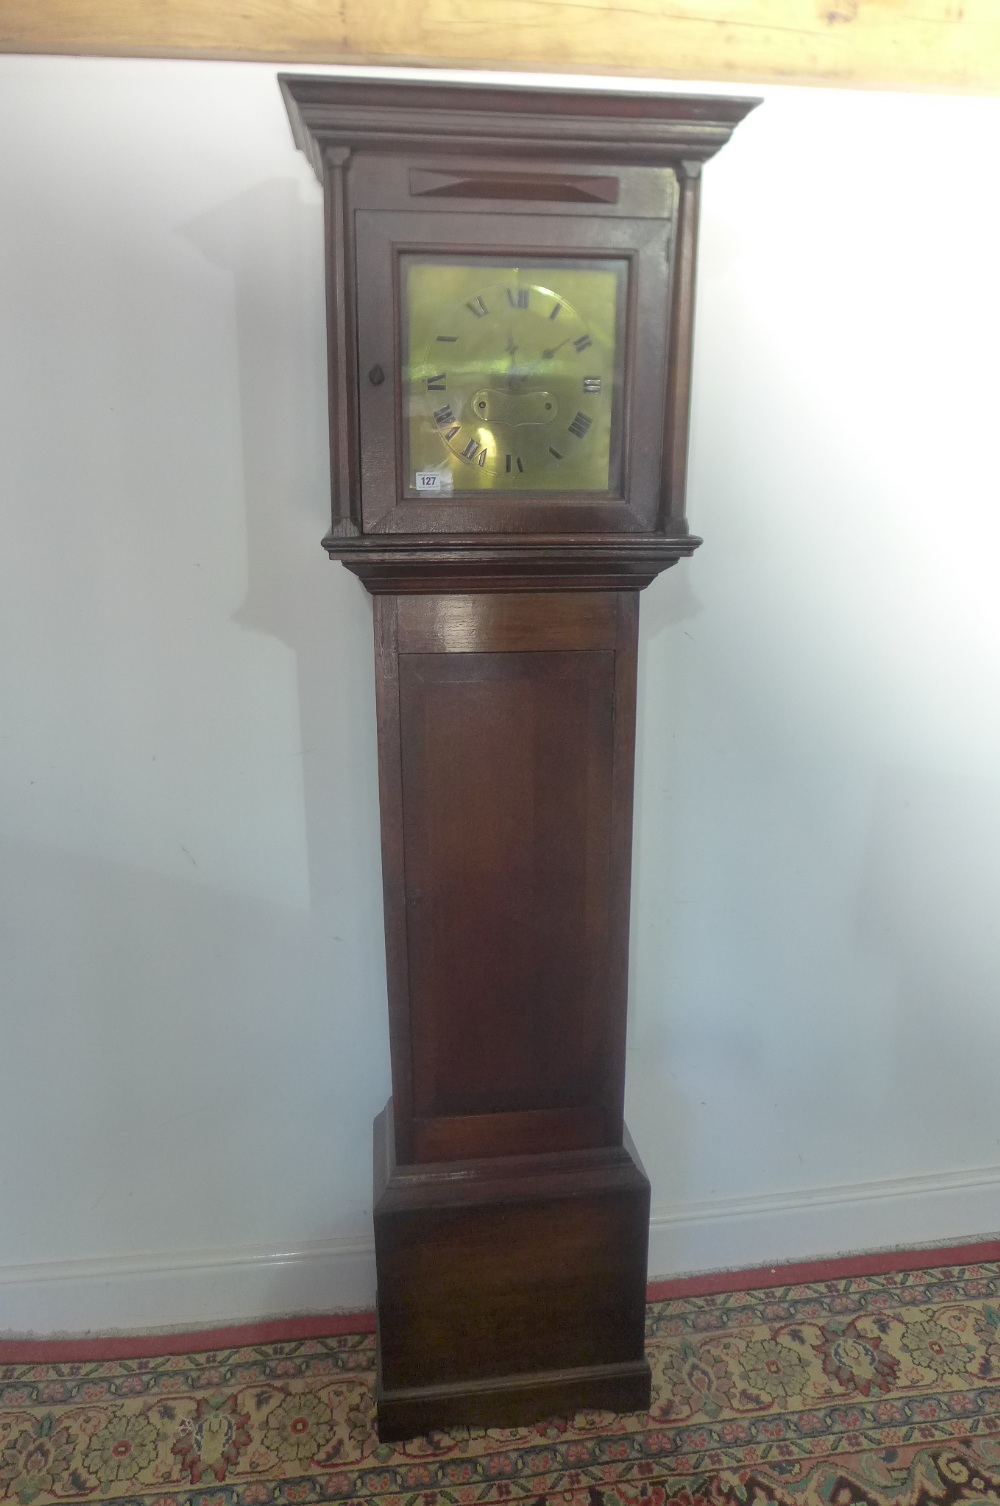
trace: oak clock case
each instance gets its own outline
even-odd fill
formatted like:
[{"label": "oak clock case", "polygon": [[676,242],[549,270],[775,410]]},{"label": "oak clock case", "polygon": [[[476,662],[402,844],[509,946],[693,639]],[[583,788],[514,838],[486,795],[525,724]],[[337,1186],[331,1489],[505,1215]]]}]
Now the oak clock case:
[{"label": "oak clock case", "polygon": [[624,1411],[649,1405],[650,1371],[643,1352],[649,1185],[623,1120],[638,591],[698,545],[685,523],[684,494],[700,169],[756,101],[295,77],[281,80],[295,139],[325,185],[333,521],[324,546],[358,575],[374,598],[376,694],[392,1099],[375,1121],[373,1201],[378,1294],[377,1417],[386,1440],[455,1424],[509,1426],[589,1406]]}]

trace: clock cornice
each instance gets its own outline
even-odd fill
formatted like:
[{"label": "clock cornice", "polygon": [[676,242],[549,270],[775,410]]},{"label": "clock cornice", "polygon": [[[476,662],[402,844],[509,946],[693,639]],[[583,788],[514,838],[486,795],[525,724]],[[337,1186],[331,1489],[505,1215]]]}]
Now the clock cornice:
[{"label": "clock cornice", "polygon": [[405,150],[428,155],[456,154],[496,156],[507,154],[629,165],[701,164],[715,154],[759,100],[715,95],[668,95],[649,92],[560,89],[462,83],[432,83],[286,74],[279,78],[296,142],[322,181],[324,155],[332,149]]}]

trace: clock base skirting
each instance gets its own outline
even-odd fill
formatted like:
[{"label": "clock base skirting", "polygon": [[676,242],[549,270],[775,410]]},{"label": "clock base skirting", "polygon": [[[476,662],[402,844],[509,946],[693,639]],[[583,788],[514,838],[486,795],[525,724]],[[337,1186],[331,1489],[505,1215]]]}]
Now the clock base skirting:
[{"label": "clock base skirting", "polygon": [[651,1397],[651,1369],[646,1359],[618,1365],[577,1367],[573,1370],[493,1377],[484,1380],[390,1391],[381,1384],[381,1346],[377,1348],[376,1402],[378,1435],[382,1442],[402,1440],[451,1426],[511,1427],[529,1424],[550,1416],[570,1416],[585,1408],[622,1414],[649,1409]]},{"label": "clock base skirting", "polygon": [[374,1220],[378,1293],[378,1426],[386,1441],[452,1425],[512,1426],[590,1406],[619,1412],[642,1409],[650,1403],[650,1374],[643,1350],[650,1185],[630,1143],[579,1151],[397,1166],[393,1160],[391,1106],[375,1120]]}]

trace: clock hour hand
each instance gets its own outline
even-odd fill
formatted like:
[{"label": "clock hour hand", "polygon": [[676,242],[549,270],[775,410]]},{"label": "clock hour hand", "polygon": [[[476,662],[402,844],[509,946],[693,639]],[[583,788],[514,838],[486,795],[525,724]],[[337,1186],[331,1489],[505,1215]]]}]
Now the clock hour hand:
[{"label": "clock hour hand", "polygon": [[572,340],[573,336],[569,335],[555,346],[542,351],[539,358],[522,374],[527,377],[533,376],[538,373],[541,366],[545,361],[552,359],[555,355],[564,345]]},{"label": "clock hour hand", "polygon": [[514,341],[512,332],[508,331],[506,350],[510,358],[510,367],[507,376],[508,387],[511,392],[517,391],[520,381],[520,376],[515,373],[515,355],[518,347]]}]

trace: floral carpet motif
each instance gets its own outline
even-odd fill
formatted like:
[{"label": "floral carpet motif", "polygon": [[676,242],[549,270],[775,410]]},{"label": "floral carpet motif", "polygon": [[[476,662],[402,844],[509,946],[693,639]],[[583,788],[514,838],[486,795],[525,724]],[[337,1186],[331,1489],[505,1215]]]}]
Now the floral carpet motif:
[{"label": "floral carpet motif", "polygon": [[624,1417],[595,1412],[514,1430],[454,1430],[396,1446],[378,1443],[373,1419],[374,1343],[371,1333],[350,1333],[156,1357],[7,1363],[0,1343],[0,1501],[26,1506],[81,1501],[170,1506],[279,1506],[330,1500],[386,1506],[456,1506],[524,1500],[535,1506],[866,1506],[1000,1505],[1000,1264],[974,1264],[651,1302],[648,1311],[648,1350],[655,1379],[651,1412]]}]

